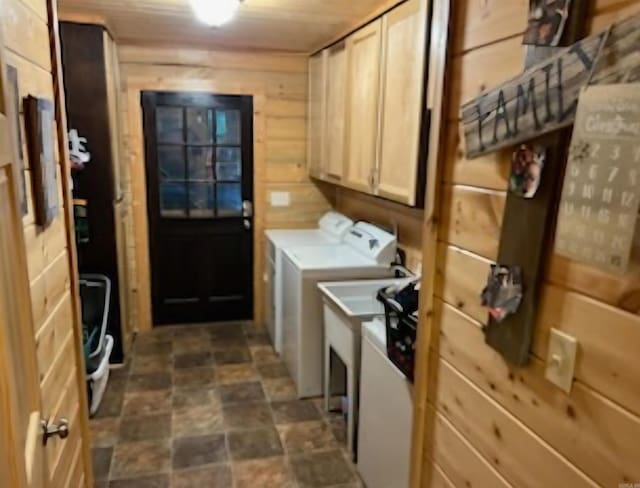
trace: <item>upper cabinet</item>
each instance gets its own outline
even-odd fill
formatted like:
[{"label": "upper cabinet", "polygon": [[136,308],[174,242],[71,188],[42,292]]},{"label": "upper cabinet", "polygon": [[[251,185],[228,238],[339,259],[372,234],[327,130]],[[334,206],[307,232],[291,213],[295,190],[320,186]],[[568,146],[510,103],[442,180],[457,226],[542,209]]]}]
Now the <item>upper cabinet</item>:
[{"label": "upper cabinet", "polygon": [[[416,205],[422,184],[420,166],[426,164],[421,159],[421,135],[427,122],[424,118],[425,64],[429,0],[408,0],[352,34],[344,41],[328,48],[312,57],[310,63],[310,107],[320,105],[312,101],[322,99],[324,108],[309,114],[309,158],[311,175],[344,186],[412,206]],[[323,76],[325,89],[312,89]],[[313,120],[318,117],[324,117],[324,127]],[[323,67],[322,75],[318,75],[320,59]]]},{"label": "upper cabinet", "polygon": [[427,22],[425,10],[419,0],[405,2],[382,18],[383,40],[380,99],[377,178],[375,183],[377,195],[414,206],[416,202],[418,178],[418,169],[424,106],[423,100]]},{"label": "upper cabinet", "polygon": [[325,135],[326,119],[325,115],[326,107],[326,89],[327,61],[326,50],[311,57],[308,64],[309,79],[308,100],[308,138],[307,148],[308,154],[307,158],[309,174],[314,177],[319,178],[323,176],[325,164],[324,150],[325,144]]},{"label": "upper cabinet", "polygon": [[324,51],[327,55],[327,86],[326,90],[327,98],[325,128],[326,132],[325,147],[326,179],[336,182],[341,182],[344,176],[345,160],[346,128],[346,99],[347,94],[345,88],[348,74],[347,70],[348,66],[346,43],[342,42],[335,45]]},{"label": "upper cabinet", "polygon": [[[379,92],[380,76],[382,20],[378,19],[350,36],[347,41],[348,62],[347,103],[347,160],[345,174],[345,185],[355,189],[368,192],[373,191],[375,166],[377,147]],[[329,118],[328,123],[333,123]]]}]

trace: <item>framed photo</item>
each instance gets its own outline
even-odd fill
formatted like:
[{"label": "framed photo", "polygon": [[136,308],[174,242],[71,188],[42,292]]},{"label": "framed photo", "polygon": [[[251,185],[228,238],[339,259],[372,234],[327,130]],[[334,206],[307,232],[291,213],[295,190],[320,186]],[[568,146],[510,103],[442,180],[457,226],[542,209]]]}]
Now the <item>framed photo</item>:
[{"label": "framed photo", "polygon": [[57,166],[55,158],[54,125],[54,103],[50,100],[30,96],[24,99],[24,112],[28,154],[32,170],[32,182],[36,224],[42,226],[48,226],[58,214],[59,209],[57,171]]},{"label": "framed photo", "polygon": [[532,0],[528,23],[528,27],[525,33],[523,43],[528,45],[547,46],[558,46],[568,17],[571,0]]},{"label": "framed photo", "polygon": [[18,149],[18,161],[16,162],[18,166],[20,180],[18,189],[20,201],[21,211],[23,216],[28,213],[28,208],[24,162],[20,116],[20,101],[18,83],[18,70],[13,66],[7,65],[8,92],[10,103],[14,103],[14,108],[13,133],[14,143]]}]

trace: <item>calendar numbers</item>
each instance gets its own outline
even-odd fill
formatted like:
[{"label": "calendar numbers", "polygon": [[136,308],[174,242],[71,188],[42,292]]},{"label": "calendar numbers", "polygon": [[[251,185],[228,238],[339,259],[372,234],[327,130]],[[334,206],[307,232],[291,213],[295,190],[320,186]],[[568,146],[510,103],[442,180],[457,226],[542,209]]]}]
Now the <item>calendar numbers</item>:
[{"label": "calendar numbers", "polygon": [[610,87],[591,87],[582,93],[580,98],[559,212],[555,249],[557,253],[613,272],[625,272],[628,265],[640,203],[640,135],[624,129],[617,130],[625,125],[606,122],[624,120],[628,127],[640,125],[640,91],[636,85],[618,85],[613,93]]}]

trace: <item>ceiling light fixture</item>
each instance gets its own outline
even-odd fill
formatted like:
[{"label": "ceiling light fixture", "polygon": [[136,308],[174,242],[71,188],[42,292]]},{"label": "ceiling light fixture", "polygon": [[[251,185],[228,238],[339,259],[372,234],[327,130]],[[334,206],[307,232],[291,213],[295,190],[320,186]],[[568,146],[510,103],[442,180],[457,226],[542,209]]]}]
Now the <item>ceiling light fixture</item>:
[{"label": "ceiling light fixture", "polygon": [[197,18],[202,22],[210,26],[219,27],[228,22],[234,17],[238,10],[242,0],[189,0],[192,8]]}]

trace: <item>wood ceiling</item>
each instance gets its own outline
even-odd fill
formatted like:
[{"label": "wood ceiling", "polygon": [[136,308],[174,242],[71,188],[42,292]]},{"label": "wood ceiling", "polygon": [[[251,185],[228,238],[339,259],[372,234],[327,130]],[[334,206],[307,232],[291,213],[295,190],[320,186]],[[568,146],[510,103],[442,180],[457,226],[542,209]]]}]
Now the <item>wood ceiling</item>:
[{"label": "wood ceiling", "polygon": [[399,0],[244,0],[237,17],[228,24],[219,28],[211,28],[197,21],[194,17],[187,0],[59,0],[60,19],[104,23],[118,42],[126,43],[208,47],[237,48],[300,52],[311,52],[346,32],[373,13],[378,13]]}]

